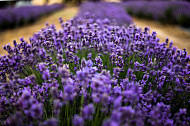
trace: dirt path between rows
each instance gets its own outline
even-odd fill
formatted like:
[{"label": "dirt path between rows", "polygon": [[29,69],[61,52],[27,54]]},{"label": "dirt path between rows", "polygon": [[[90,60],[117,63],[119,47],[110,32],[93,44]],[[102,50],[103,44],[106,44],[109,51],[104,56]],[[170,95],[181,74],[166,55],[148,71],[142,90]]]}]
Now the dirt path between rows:
[{"label": "dirt path between rows", "polygon": [[165,42],[166,37],[170,38],[169,39],[169,41],[173,41],[174,42],[174,46],[178,48],[182,49],[186,48],[188,52],[189,56],[190,54],[190,31],[188,31],[176,25],[164,25],[158,22],[154,21],[153,21],[142,19],[137,18],[133,17],[133,20],[134,22],[137,26],[142,28],[143,29],[148,26],[150,28],[151,32],[154,31],[158,32],[157,33],[157,37],[160,38],[160,42]]},{"label": "dirt path between rows", "polygon": [[65,20],[68,20],[72,18],[76,15],[78,11],[78,7],[74,6],[70,6],[72,7],[67,7],[56,12],[48,16],[40,18],[38,21],[33,24],[28,25],[14,29],[10,29],[2,32],[0,32],[0,55],[6,54],[2,47],[10,43],[12,45],[13,40],[17,40],[19,43],[19,38],[22,37],[24,37],[26,41],[27,40],[35,33],[44,27],[45,27],[45,23],[48,22],[50,24],[55,24],[56,28],[59,29],[61,28],[58,18],[61,17]]}]

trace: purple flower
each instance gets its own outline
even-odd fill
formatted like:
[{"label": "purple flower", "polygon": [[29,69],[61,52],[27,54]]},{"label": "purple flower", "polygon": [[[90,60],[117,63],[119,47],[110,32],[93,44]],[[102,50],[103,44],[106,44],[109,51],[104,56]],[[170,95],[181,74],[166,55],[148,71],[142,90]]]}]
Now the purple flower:
[{"label": "purple flower", "polygon": [[43,122],[40,126],[58,126],[58,120],[55,118],[51,118]]},{"label": "purple flower", "polygon": [[77,71],[76,75],[77,73],[77,78],[82,81],[84,81],[88,79],[88,74],[89,74],[87,70],[88,69],[84,69]]},{"label": "purple flower", "polygon": [[86,63],[87,68],[88,67],[92,67],[93,65],[93,64],[92,60],[87,60]]},{"label": "purple flower", "polygon": [[90,119],[91,120],[93,115],[95,111],[94,106],[93,104],[89,104],[85,106],[84,106],[82,110],[81,111],[81,112],[83,119]]},{"label": "purple flower", "polygon": [[51,67],[52,72],[53,71],[56,71],[57,69],[57,65],[55,64],[54,63]]},{"label": "purple flower", "polygon": [[58,67],[58,73],[61,78],[65,78],[69,77],[69,70],[65,67]]},{"label": "purple flower", "polygon": [[32,104],[30,111],[31,113],[31,117],[35,118],[39,119],[37,118],[42,118],[43,112],[43,107],[42,103],[38,103],[36,104]]},{"label": "purple flower", "polygon": [[73,125],[76,126],[83,126],[84,125],[84,121],[83,118],[77,115],[75,115],[73,119]]},{"label": "purple flower", "polygon": [[121,113],[117,111],[113,110],[111,116],[110,120],[111,118],[111,120],[116,122],[119,123],[120,123],[121,119],[122,113]]},{"label": "purple flower", "polygon": [[41,73],[42,72],[46,70],[46,64],[44,63],[39,63],[38,65],[38,69]]},{"label": "purple flower", "polygon": [[119,126],[119,123],[116,122],[111,120],[106,120],[105,122],[104,120],[103,126]]},{"label": "purple flower", "polygon": [[59,115],[60,111],[61,108],[63,104],[60,100],[57,99],[53,101],[54,109],[54,113],[55,115]]},{"label": "purple flower", "polygon": [[122,96],[119,96],[116,100],[115,98],[114,105],[114,109],[121,107],[122,103]]},{"label": "purple flower", "polygon": [[42,78],[47,81],[48,80],[50,79],[50,75],[49,70],[47,70],[43,71],[43,73]]}]

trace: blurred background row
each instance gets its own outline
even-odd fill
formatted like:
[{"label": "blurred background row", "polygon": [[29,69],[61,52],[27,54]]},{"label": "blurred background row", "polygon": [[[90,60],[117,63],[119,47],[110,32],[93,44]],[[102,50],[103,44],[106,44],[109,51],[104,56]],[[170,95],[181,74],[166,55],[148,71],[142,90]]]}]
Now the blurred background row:
[{"label": "blurred background row", "polygon": [[46,5],[65,3],[75,3],[77,4],[82,2],[83,1],[96,1],[94,2],[101,1],[114,2],[118,2],[122,1],[126,2],[127,1],[189,1],[190,3],[190,0],[6,0],[4,1],[0,1],[0,8],[13,7],[27,6],[36,5]]},{"label": "blurred background row", "polygon": [[77,16],[84,16],[85,11],[98,15],[98,18],[104,18],[113,19],[117,21],[120,25],[128,25],[132,23],[143,29],[148,26],[152,31],[156,31],[161,42],[164,42],[167,37],[172,41],[173,41],[175,46],[181,49],[186,48],[190,53],[190,0],[21,0],[23,1],[15,0],[8,0],[6,1],[0,1],[0,54],[4,54],[6,52],[1,48],[5,45],[10,43],[11,45],[13,40],[19,41],[19,37],[23,37],[27,39],[44,27],[44,24],[47,22],[51,24],[55,24],[56,28],[59,29],[61,28],[58,18],[61,17],[66,21]]},{"label": "blurred background row", "polygon": [[[77,3],[75,4],[80,3],[83,1],[88,1],[86,0],[10,0],[12,1],[8,0],[7,1],[0,1],[1,2],[0,7],[0,8],[13,7],[29,6],[34,5],[49,5],[54,4],[69,3]],[[87,0],[90,1],[101,1],[99,0]],[[113,1],[113,0],[109,0],[112,1]],[[115,0],[116,1],[118,0]]]}]

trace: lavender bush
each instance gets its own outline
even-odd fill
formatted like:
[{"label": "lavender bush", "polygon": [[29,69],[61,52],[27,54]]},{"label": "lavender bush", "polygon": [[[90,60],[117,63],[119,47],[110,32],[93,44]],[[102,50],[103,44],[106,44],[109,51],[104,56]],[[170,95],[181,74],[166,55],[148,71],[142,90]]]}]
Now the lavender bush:
[{"label": "lavender bush", "polygon": [[53,4],[55,5],[43,6],[37,6],[25,7],[15,8],[11,8],[1,9],[0,12],[0,30],[7,29],[5,28],[10,28],[21,25],[31,22],[32,22],[37,19],[41,16],[52,12],[57,10],[63,8],[63,5],[57,4]]},{"label": "lavender bush", "polygon": [[189,23],[190,17],[190,4],[189,2],[181,1],[175,1],[171,2],[167,1],[151,1],[153,2],[147,1],[128,1],[130,2],[125,2],[120,5],[124,6],[126,8],[128,13],[135,16],[151,19],[157,20],[163,23],[173,23],[178,24],[184,26],[190,26],[190,21]]},{"label": "lavender bush", "polygon": [[122,8],[118,5],[113,3],[103,2],[86,2],[81,5],[78,15],[77,15],[74,20],[78,23],[84,23],[80,21],[85,21],[85,19],[87,19],[91,22],[93,22],[97,20],[98,19],[99,21],[104,19],[104,22],[109,22],[109,19],[112,23],[113,24],[120,25],[124,24],[128,24],[132,23],[132,19],[130,15],[126,14],[126,13],[125,9]]},{"label": "lavender bush", "polygon": [[9,54],[0,57],[0,125],[8,125],[23,126],[27,125],[54,126],[58,125],[91,126],[114,126],[139,125],[137,126],[150,125],[177,126],[179,125],[188,126],[190,119],[190,110],[189,106],[190,98],[190,64],[189,66],[190,57],[187,53],[186,49],[180,50],[172,46],[173,43],[166,39],[164,43],[159,43],[159,38],[156,37],[156,32],[150,33],[147,27],[143,31],[132,24],[128,26],[116,25],[111,20],[97,19],[92,22],[92,19],[85,18],[79,23],[73,20],[65,22],[60,18],[62,29],[57,31],[55,25],[46,24],[46,27],[42,29],[27,41],[23,38],[20,39],[20,43],[13,42],[14,46],[7,45],[3,47]]}]

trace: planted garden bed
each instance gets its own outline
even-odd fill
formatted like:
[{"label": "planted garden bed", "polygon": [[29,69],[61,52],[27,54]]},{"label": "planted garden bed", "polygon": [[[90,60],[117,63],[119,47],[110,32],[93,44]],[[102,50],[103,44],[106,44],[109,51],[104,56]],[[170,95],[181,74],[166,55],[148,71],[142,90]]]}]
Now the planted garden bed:
[{"label": "planted garden bed", "polygon": [[7,28],[11,28],[22,25],[33,22],[39,18],[39,17],[44,15],[47,14],[51,13],[59,9],[63,8],[63,5],[57,4],[53,4],[55,5],[43,6],[33,6],[25,7],[15,8],[11,8],[1,9],[0,12],[0,30],[7,29]]},{"label": "planted garden bed", "polygon": [[126,12],[124,8],[122,8],[118,5],[113,3],[103,2],[99,2],[95,3],[91,2],[86,2],[82,4],[80,8],[79,13],[75,18],[75,21],[77,21],[77,23],[81,23],[80,20],[84,21],[84,17],[86,19],[91,19],[88,21],[92,22],[100,20],[101,21],[103,19],[105,23],[109,23],[111,21],[112,24],[122,25],[127,24],[128,26],[131,22],[132,24],[132,19],[130,15],[126,14]]},{"label": "planted garden bed", "polygon": [[189,2],[181,1],[177,1],[173,2],[169,1],[127,1],[129,2],[124,2],[120,4],[125,7],[128,13],[135,16],[143,18],[151,19],[159,21],[163,23],[174,24],[178,24],[186,27],[190,27],[190,21],[189,23],[190,17],[190,4]]},{"label": "planted garden bed", "polygon": [[46,24],[46,27],[42,29],[27,41],[21,37],[19,45],[15,40],[13,48],[7,44],[4,48],[9,54],[0,57],[0,125],[40,125],[44,126],[49,125],[54,126],[58,125],[91,126],[113,126],[155,125],[176,126],[180,125],[187,126],[189,125],[190,110],[189,106],[190,96],[190,64],[189,66],[190,57],[185,49],[181,50],[177,49],[168,39],[160,44],[155,32],[150,33],[148,27],[143,30],[139,29],[133,24],[126,26],[126,24],[120,25],[119,20],[106,19],[106,23],[102,17],[109,18],[105,12],[105,16],[96,17],[96,9],[94,13],[87,13],[90,17],[77,16],[72,20],[65,22],[60,18],[62,29],[57,31],[54,25]]}]

